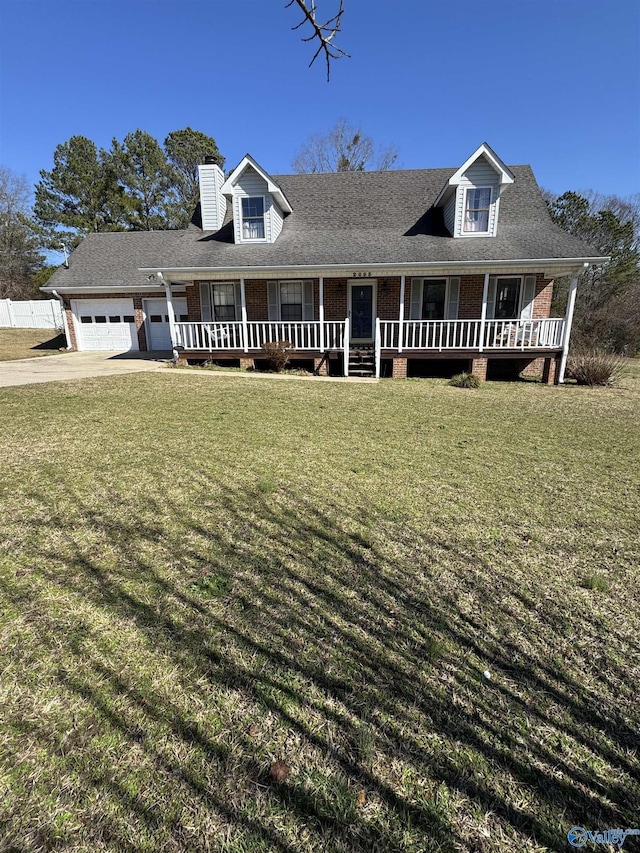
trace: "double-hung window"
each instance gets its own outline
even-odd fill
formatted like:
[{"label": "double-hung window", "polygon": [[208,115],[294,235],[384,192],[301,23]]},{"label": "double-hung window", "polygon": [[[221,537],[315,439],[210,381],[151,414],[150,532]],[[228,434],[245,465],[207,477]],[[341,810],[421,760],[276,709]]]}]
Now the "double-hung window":
[{"label": "double-hung window", "polygon": [[457,276],[450,278],[413,278],[411,288],[411,296],[410,319],[415,320],[435,320],[456,319],[458,315],[460,280]]},{"label": "double-hung window", "polygon": [[432,320],[443,320],[445,316],[446,288],[446,279],[438,280],[425,280],[423,284],[422,304],[421,319]]},{"label": "double-hung window", "polygon": [[202,322],[233,322],[238,318],[240,301],[239,292],[239,284],[231,282],[203,282],[200,286],[201,308]]},{"label": "double-hung window", "polygon": [[234,284],[230,283],[220,283],[211,285],[212,292],[213,318],[216,321],[232,321],[236,320],[235,288]]},{"label": "double-hung window", "polygon": [[464,233],[487,233],[489,230],[489,216],[491,200],[491,187],[480,187],[466,189],[464,220]]},{"label": "double-hung window", "polygon": [[521,277],[500,277],[496,279],[496,290],[494,320],[508,320],[517,318],[519,315],[521,284]]},{"label": "double-hung window", "polygon": [[280,312],[282,321],[301,321],[303,318],[303,296],[302,292],[303,286],[301,281],[283,282],[280,285]]},{"label": "double-hung window", "polygon": [[264,197],[259,196],[241,198],[242,224],[242,236],[243,240],[265,240],[264,203]]},{"label": "double-hung window", "polygon": [[491,276],[489,280],[487,308],[487,319],[504,320],[513,320],[517,319],[532,320],[536,290],[536,276],[532,275],[525,276]]},{"label": "double-hung window", "polygon": [[276,282],[271,280],[268,284],[268,302],[269,320],[287,322],[310,321],[314,320],[314,285],[312,280],[292,280]]}]

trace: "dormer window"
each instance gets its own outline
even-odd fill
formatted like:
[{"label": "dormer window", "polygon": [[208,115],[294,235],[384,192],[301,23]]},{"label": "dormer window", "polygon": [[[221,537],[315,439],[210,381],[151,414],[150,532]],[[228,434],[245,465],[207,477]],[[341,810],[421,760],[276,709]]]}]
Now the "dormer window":
[{"label": "dormer window", "polygon": [[434,207],[441,208],[445,226],[451,236],[455,238],[495,237],[498,230],[498,223],[500,199],[504,189],[514,182],[514,176],[487,144],[483,143],[448,180],[436,199]]},{"label": "dormer window", "polygon": [[489,214],[491,202],[491,187],[480,187],[466,189],[466,196],[464,218],[464,229],[465,233],[486,233],[489,229]]},{"label": "dormer window", "polygon": [[265,240],[264,211],[264,197],[260,196],[253,197],[245,197],[241,199],[242,209],[242,232],[244,240]]},{"label": "dormer window", "polygon": [[226,180],[219,191],[230,200],[233,214],[233,231],[235,243],[275,243],[282,230],[285,216],[292,212],[292,208],[280,188],[250,155],[246,155],[241,162]]}]

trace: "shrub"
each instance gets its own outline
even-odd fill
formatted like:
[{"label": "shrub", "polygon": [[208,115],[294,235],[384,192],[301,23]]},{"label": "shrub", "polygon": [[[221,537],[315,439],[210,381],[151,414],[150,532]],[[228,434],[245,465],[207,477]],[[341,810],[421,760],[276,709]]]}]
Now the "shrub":
[{"label": "shrub", "polygon": [[288,362],[291,348],[291,343],[288,341],[279,341],[275,342],[265,342],[262,347],[269,369],[279,373],[284,369]]},{"label": "shrub", "polygon": [[582,350],[569,354],[565,373],[567,377],[575,380],[579,385],[598,386],[613,386],[620,380],[625,368],[625,358],[614,353],[593,349],[595,350]]},{"label": "shrub", "polygon": [[464,372],[454,375],[448,383],[454,387],[476,389],[480,387],[481,381],[477,376],[470,372]]},{"label": "shrub", "polygon": [[593,574],[595,575],[590,575],[584,578],[582,585],[585,589],[593,590],[601,592],[608,592],[608,585],[606,580],[602,576]]}]

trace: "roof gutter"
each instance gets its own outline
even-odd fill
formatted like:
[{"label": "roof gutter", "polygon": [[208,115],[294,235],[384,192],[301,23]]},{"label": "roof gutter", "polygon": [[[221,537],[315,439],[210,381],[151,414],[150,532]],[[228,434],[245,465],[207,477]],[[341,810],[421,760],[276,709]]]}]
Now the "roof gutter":
[{"label": "roof gutter", "polygon": [[42,292],[53,293],[57,292],[69,294],[77,293],[83,294],[88,292],[92,294],[99,293],[111,293],[115,292],[120,293],[144,293],[148,292],[152,293],[160,291],[164,293],[164,288],[158,284],[153,284],[121,286],[110,286],[102,285],[97,287],[89,284],[80,286],[58,286],[54,288],[44,286],[40,288]]},{"label": "roof gutter", "polygon": [[179,275],[184,277],[207,274],[225,275],[232,274],[247,276],[255,273],[280,271],[295,272],[299,275],[303,272],[324,274],[328,271],[349,271],[355,273],[371,273],[375,270],[386,272],[396,270],[400,272],[410,269],[496,269],[503,267],[544,268],[556,267],[568,271],[578,268],[582,272],[585,266],[591,266],[604,263],[611,259],[607,256],[602,257],[517,259],[459,261],[432,261],[368,263],[348,264],[268,265],[216,267],[161,267],[139,268],[140,272],[145,273],[162,271],[165,276]]}]

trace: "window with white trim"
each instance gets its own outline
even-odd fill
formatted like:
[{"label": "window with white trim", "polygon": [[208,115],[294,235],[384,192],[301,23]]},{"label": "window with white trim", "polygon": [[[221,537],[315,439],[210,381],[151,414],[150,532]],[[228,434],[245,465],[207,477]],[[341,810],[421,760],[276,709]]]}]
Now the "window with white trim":
[{"label": "window with white trim", "polygon": [[496,277],[496,289],[494,319],[499,320],[517,319],[520,315],[521,277]]},{"label": "window with white trim", "polygon": [[524,276],[491,276],[489,280],[487,312],[487,319],[506,320],[520,319],[529,320],[533,318],[534,307],[536,292],[536,275],[526,275]]},{"label": "window with white trim", "polygon": [[489,216],[492,192],[490,187],[478,187],[476,188],[467,188],[465,196],[464,223],[463,228],[465,233],[487,233],[489,230]]},{"label": "window with white trim", "polygon": [[302,282],[284,282],[280,283],[280,312],[282,321],[291,321],[302,320],[303,316]]},{"label": "window with white trim", "polygon": [[270,321],[294,322],[299,321],[312,321],[314,317],[314,284],[312,280],[288,280],[290,281],[268,282],[268,309]]},{"label": "window with white trim", "polygon": [[239,282],[201,282],[200,287],[201,315],[203,322],[232,322],[239,319],[240,303]]},{"label": "window with white trim", "polygon": [[242,221],[241,226],[243,240],[265,240],[265,208],[264,197],[260,196],[253,196],[240,198]]},{"label": "window with white trim", "polygon": [[232,321],[236,320],[235,288],[232,283],[217,283],[211,285],[212,294],[213,318],[217,321]]},{"label": "window with white trim", "polygon": [[448,278],[412,278],[410,319],[419,320],[434,320],[457,319],[459,302],[460,280],[458,276]]}]

